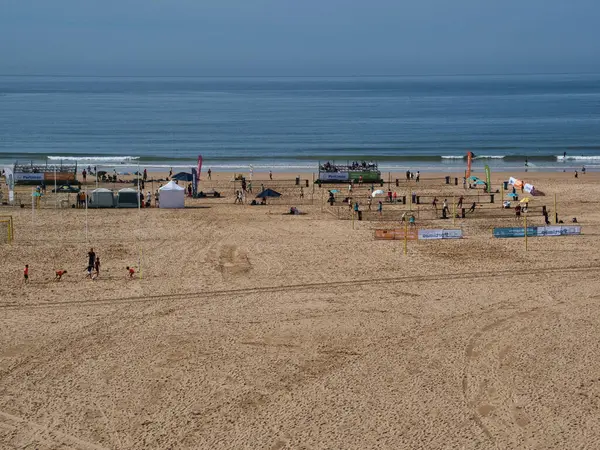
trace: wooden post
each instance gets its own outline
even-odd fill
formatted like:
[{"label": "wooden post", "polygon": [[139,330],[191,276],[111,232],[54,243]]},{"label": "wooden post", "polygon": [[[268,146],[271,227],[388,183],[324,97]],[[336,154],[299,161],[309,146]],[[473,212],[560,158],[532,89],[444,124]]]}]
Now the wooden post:
[{"label": "wooden post", "polygon": [[558,220],[557,205],[557,197],[555,192],[554,197],[554,215],[555,221],[554,219],[555,224],[558,224]]},{"label": "wooden post", "polygon": [[527,230],[527,213],[524,214],[524,219],[525,243],[525,251],[529,250],[528,249]]},{"label": "wooden post", "polygon": [[501,208],[503,208],[504,196],[504,192],[503,183],[501,183],[501,195],[500,204]]},{"label": "wooden post", "polygon": [[406,256],[407,252],[407,248],[408,232],[408,221],[405,221],[405,225],[404,248],[404,253]]},{"label": "wooden post", "polygon": [[352,216],[352,228],[354,231],[355,227],[355,212],[353,209]]},{"label": "wooden post", "polygon": [[455,199],[454,195],[452,199],[453,209],[453,225],[455,225],[456,211],[456,206]]}]

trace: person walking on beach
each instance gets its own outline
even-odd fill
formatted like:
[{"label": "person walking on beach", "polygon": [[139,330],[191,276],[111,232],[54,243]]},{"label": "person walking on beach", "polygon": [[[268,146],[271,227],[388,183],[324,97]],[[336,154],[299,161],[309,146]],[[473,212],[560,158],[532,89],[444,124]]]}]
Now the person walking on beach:
[{"label": "person walking on beach", "polygon": [[169,178],[168,176],[169,180],[172,176],[172,168],[171,166],[169,173]]},{"label": "person walking on beach", "polygon": [[24,283],[27,284],[29,279],[29,266],[27,265],[25,265],[24,272]]},{"label": "person walking on beach", "polygon": [[406,180],[409,181],[410,181],[410,175],[411,175],[410,171],[407,170],[406,173]]},{"label": "person walking on beach", "polygon": [[147,180],[147,169],[144,169],[143,174],[143,181],[146,182]]},{"label": "person walking on beach", "polygon": [[416,182],[418,183],[420,179],[420,171],[417,171],[416,176]]},{"label": "person walking on beach", "polygon": [[575,170],[575,176],[574,174],[575,178],[578,178],[578,172],[579,171]]},{"label": "person walking on beach", "polygon": [[273,177],[271,169],[269,172],[269,176],[270,180],[273,180]]},{"label": "person walking on beach", "polygon": [[211,176],[212,172],[210,168],[209,168],[207,172],[208,176],[208,179],[211,180]]},{"label": "person walking on beach", "polygon": [[381,201],[379,201],[378,204],[378,212],[381,217],[382,213],[383,205]]},{"label": "person walking on beach", "polygon": [[372,201],[372,197],[371,199],[370,195],[367,201],[368,206],[368,210],[371,211]]},{"label": "person walking on beach", "polygon": [[457,204],[457,209],[461,209],[463,205],[464,196],[463,198],[462,194],[459,198],[459,200]]},{"label": "person walking on beach", "polygon": [[300,188],[300,198],[303,199],[304,197],[304,190],[302,186]]},{"label": "person walking on beach", "polygon": [[437,215],[438,207],[437,209],[437,204],[438,200],[437,197],[434,197],[433,202],[432,200],[432,205],[436,212]]},{"label": "person walking on beach", "polygon": [[82,172],[82,175],[84,184],[86,183],[86,179],[87,173],[85,168]]},{"label": "person walking on beach", "polygon": [[90,248],[90,250],[88,253],[88,265],[87,270],[88,274],[87,276],[91,278],[93,269],[95,264],[96,256],[95,252],[94,252],[93,248]]},{"label": "person walking on beach", "polygon": [[448,212],[449,212],[447,200],[446,198],[443,203],[442,213],[444,216],[445,217]]},{"label": "person walking on beach", "polygon": [[54,281],[61,281],[62,276],[67,273],[67,270],[59,270],[55,271],[55,276]]},{"label": "person walking on beach", "polygon": [[96,279],[99,277],[100,263],[100,258],[98,255],[95,260],[94,267],[94,272],[95,272],[92,278],[92,279]]}]

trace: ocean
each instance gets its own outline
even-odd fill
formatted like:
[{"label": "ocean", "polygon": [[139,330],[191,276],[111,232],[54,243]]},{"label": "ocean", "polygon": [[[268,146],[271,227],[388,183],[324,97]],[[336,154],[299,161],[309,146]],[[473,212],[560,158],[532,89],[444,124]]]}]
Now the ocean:
[{"label": "ocean", "polygon": [[318,162],[375,161],[382,171],[463,171],[468,149],[475,154],[474,168],[488,163],[493,170],[524,170],[526,158],[530,170],[560,170],[577,168],[600,169],[600,75],[535,75],[527,76],[480,76],[333,78],[178,78],[78,77],[0,77],[0,166],[29,161],[38,163],[77,162],[80,166],[123,167],[185,168],[194,165],[199,154],[203,156],[205,167],[217,171],[246,171],[252,164],[254,171],[316,171]]}]

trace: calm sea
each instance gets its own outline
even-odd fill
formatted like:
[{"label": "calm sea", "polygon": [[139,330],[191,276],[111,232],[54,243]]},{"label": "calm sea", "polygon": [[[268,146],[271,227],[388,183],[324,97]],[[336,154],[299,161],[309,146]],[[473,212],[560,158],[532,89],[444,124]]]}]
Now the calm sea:
[{"label": "calm sea", "polygon": [[190,167],[201,153],[207,167],[217,170],[246,170],[250,164],[257,170],[315,171],[318,161],[334,160],[340,162],[363,160],[378,162],[382,170],[456,170],[463,167],[466,150],[475,152],[477,165],[487,164],[498,170],[523,169],[526,157],[531,169],[560,170],[573,167],[600,167],[600,75],[542,75],[536,76],[478,76],[367,78],[140,78],[0,77],[0,165],[22,161],[49,162],[78,160],[80,165],[130,165]]}]

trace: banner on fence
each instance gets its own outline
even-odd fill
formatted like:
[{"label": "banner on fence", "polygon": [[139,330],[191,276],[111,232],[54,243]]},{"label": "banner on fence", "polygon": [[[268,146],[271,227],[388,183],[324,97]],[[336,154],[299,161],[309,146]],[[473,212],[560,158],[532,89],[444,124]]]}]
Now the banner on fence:
[{"label": "banner on fence", "polygon": [[17,181],[43,181],[44,179],[44,173],[33,173],[15,172],[14,175],[14,180]]},{"label": "banner on fence", "polygon": [[[393,229],[391,230],[375,230],[375,239],[380,240],[405,240],[405,229]],[[407,240],[414,240],[418,239],[419,235],[418,231],[415,227],[411,227],[413,228],[408,229]]]},{"label": "banner on fence", "polygon": [[544,227],[537,227],[537,236],[554,236],[573,235],[577,235],[581,234],[581,226],[546,226]]},{"label": "banner on fence", "polygon": [[321,172],[319,175],[319,180],[322,181],[347,181],[349,178],[349,173],[347,172]]},{"label": "banner on fence", "polygon": [[[570,235],[577,235],[581,234],[581,226],[567,226],[562,226],[529,227],[527,227],[527,237],[559,236]],[[494,228],[493,232],[493,236],[497,238],[501,238],[524,237],[524,227],[511,227],[509,228]]]},{"label": "banner on fence", "polygon": [[[497,238],[503,238],[524,237],[525,235],[524,227],[508,227],[506,228],[494,228],[493,232],[493,236]],[[527,236],[532,237],[537,235],[537,227],[527,227]]]},{"label": "banner on fence", "polygon": [[[414,227],[408,228],[407,240],[416,240],[418,239],[423,240],[446,239],[458,239],[462,238],[462,229],[418,229]],[[405,229],[393,229],[391,230],[375,230],[375,239],[382,240],[405,240]]]},{"label": "banner on fence", "polygon": [[462,229],[420,229],[418,232],[418,238],[422,240],[441,239],[458,239],[462,238]]}]

